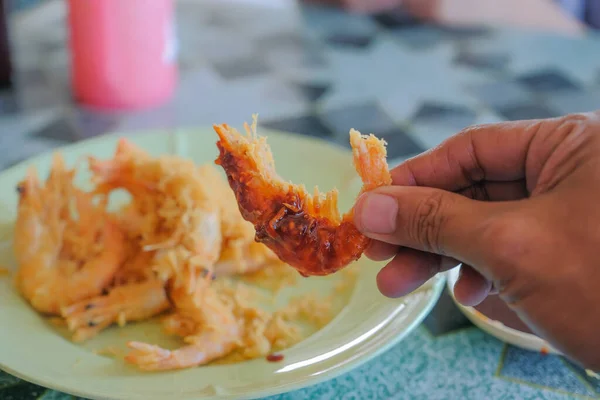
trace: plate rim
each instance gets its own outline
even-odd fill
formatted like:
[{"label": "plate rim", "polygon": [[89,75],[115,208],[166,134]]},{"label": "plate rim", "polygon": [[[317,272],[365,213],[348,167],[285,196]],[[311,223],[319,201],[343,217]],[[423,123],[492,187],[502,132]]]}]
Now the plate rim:
[{"label": "plate rim", "polygon": [[[310,387],[339,377],[374,359],[390,348],[396,345],[417,328],[429,314],[438,301],[444,289],[446,280],[445,275],[439,275],[431,279],[432,284],[427,288],[423,298],[418,300],[425,303],[405,327],[401,333],[386,341],[380,346],[372,344],[373,349],[363,351],[350,361],[340,366],[334,367],[325,373],[320,374],[307,379],[302,379],[270,389],[268,388],[253,391],[251,396],[228,394],[216,394],[205,399],[254,399],[286,393]],[[22,169],[35,160],[50,156],[56,152],[62,152],[93,144],[94,142],[117,141],[120,137],[132,138],[156,135],[174,136],[196,131],[212,131],[212,126],[180,127],[173,129],[153,129],[116,131],[51,148],[20,161],[0,171],[1,175],[14,173],[15,170]],[[339,143],[316,137],[310,137],[292,132],[264,127],[260,129],[260,136],[274,135],[291,138],[295,141],[314,144],[316,141],[318,146],[325,146],[339,154],[351,155],[351,149]],[[54,390],[75,396],[88,397],[91,393],[67,387],[42,379],[31,377],[27,374],[11,368],[4,363],[0,361],[0,369],[24,381],[40,386],[45,389]],[[94,395],[92,398],[106,400],[124,400],[128,398],[117,395],[108,397]],[[384,327],[377,335],[387,331]],[[399,302],[398,307],[403,305]]]}]

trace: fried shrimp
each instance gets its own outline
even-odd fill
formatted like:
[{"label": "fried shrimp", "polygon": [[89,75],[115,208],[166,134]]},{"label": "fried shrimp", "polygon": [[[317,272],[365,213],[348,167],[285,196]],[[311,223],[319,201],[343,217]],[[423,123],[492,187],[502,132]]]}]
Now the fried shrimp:
[{"label": "fried shrimp", "polygon": [[264,244],[255,242],[252,237],[252,241],[232,240],[231,239],[225,242],[221,255],[214,268],[215,274],[219,276],[242,275],[254,273],[279,260],[277,256],[267,247]]},{"label": "fried shrimp", "polygon": [[[234,193],[242,216],[254,225],[256,241],[265,244],[283,261],[295,268],[304,276],[331,274],[360,258],[370,240],[359,232],[353,222],[353,209],[341,217],[337,208],[337,189],[324,194],[316,188],[312,197],[303,186],[287,182],[277,175],[271,150],[264,137],[258,137],[256,131],[256,115],[252,127],[245,124],[247,135],[243,135],[226,124],[213,126],[219,137],[217,144],[220,154],[215,163],[224,169],[230,186]],[[355,130],[350,130],[350,139],[355,167],[363,182],[362,193],[380,186],[391,185],[391,179],[386,159],[385,142],[372,135],[364,136]]]},{"label": "fried shrimp", "polygon": [[193,277],[193,268],[184,268],[181,281],[188,282],[193,279],[193,284],[174,286],[169,293],[177,311],[165,319],[165,330],[183,337],[184,346],[174,350],[167,350],[155,345],[132,341],[127,344],[131,351],[125,358],[127,362],[137,365],[140,369],[148,371],[169,370],[187,368],[205,364],[227,355],[239,346],[242,332],[231,308],[221,300],[217,292],[211,284],[213,278],[209,275]]},{"label": "fried shrimp", "polygon": [[93,196],[76,188],[73,184],[75,172],[66,168],[63,158],[57,154],[53,158],[51,170],[48,178],[43,185],[39,180],[34,168],[30,169],[24,180],[18,185],[19,201],[14,240],[14,251],[19,265],[16,277],[17,288],[36,310],[48,314],[59,314],[61,308],[90,297],[99,295],[110,283],[125,257],[124,236],[113,217],[106,211],[104,202],[95,205]]},{"label": "fried shrimp", "polygon": [[[120,139],[114,156],[111,160],[101,161],[93,157],[89,157],[90,168],[93,173],[98,192],[105,194],[117,189],[124,189],[132,195],[132,201],[123,212],[121,218],[127,226],[130,238],[138,242],[143,252],[165,252],[181,246],[189,251],[203,268],[210,268],[219,258],[222,240],[220,212],[217,198],[204,183],[204,177],[200,169],[190,161],[174,156],[167,155],[154,158],[125,139]],[[163,271],[159,271],[164,282],[174,275],[162,275]]]},{"label": "fried shrimp", "polygon": [[68,328],[73,334],[73,341],[80,342],[90,339],[106,328],[115,323],[123,327],[127,322],[141,321],[153,317],[169,309],[170,305],[163,282],[157,279],[137,283],[133,283],[115,287],[106,295],[88,299],[65,308],[61,311],[62,317],[66,320]]}]

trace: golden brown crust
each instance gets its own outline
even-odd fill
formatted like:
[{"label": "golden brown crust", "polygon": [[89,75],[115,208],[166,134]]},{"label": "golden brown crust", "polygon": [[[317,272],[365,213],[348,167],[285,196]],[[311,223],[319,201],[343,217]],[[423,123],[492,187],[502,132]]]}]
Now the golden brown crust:
[{"label": "golden brown crust", "polygon": [[[230,187],[234,192],[242,217],[254,225],[256,232],[255,240],[266,245],[283,261],[295,268],[304,276],[332,274],[360,257],[370,241],[362,235],[352,222],[352,210],[341,219],[337,210],[337,190],[321,195],[317,189],[312,197],[303,187],[285,182],[276,175],[271,151],[265,140],[256,136],[255,122],[252,128],[247,127],[248,135],[244,136],[225,124],[213,127],[221,139],[216,143],[220,153],[215,163],[225,170]],[[363,137],[357,131],[351,130],[351,139],[356,167],[364,182],[363,191],[392,183],[386,163],[384,142],[371,135]]]}]

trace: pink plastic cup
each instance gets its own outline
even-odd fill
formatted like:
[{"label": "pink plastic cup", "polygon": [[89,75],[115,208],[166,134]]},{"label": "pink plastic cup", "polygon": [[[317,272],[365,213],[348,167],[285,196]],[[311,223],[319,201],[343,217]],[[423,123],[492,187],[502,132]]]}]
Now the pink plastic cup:
[{"label": "pink plastic cup", "polygon": [[176,86],[177,74],[176,54],[177,50],[174,22],[174,0],[69,0],[69,24],[71,55],[71,71],[72,89],[78,102],[94,107],[116,109],[137,109],[157,106],[170,99]]}]

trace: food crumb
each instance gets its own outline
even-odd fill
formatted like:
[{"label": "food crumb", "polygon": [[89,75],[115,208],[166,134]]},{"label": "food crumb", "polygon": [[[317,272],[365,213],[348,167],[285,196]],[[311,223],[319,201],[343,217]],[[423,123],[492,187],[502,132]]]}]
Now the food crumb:
[{"label": "food crumb", "polygon": [[62,318],[58,317],[50,317],[49,319],[48,317],[48,322],[52,325],[56,327],[62,327],[67,325],[66,321]]},{"label": "food crumb", "polygon": [[600,379],[600,375],[591,370],[587,369],[585,371],[588,376],[592,378],[599,379]]},{"label": "food crumb", "polygon": [[490,320],[487,316],[475,309],[473,309],[473,314],[480,319],[484,321],[490,321]]},{"label": "food crumb", "polygon": [[545,347],[542,347],[540,351],[541,354],[543,355],[547,355],[549,354],[549,350]]},{"label": "food crumb", "polygon": [[284,358],[285,357],[281,354],[269,354],[268,356],[267,354],[266,360],[270,362],[279,362],[283,360]]},{"label": "food crumb", "polygon": [[298,274],[291,268],[284,264],[278,263],[274,263],[256,272],[246,275],[241,279],[247,283],[254,284],[269,291],[277,295],[283,288],[295,286],[297,283]]},{"label": "food crumb", "polygon": [[121,358],[123,352],[113,347],[109,347],[101,349],[93,350],[93,353],[97,355],[104,356],[119,358]]},{"label": "food crumb", "polygon": [[10,274],[10,270],[6,268],[2,267],[0,267],[0,277],[7,276],[11,275]]},{"label": "food crumb", "polygon": [[117,317],[117,323],[120,328],[122,328],[126,325],[127,321],[126,316],[124,312],[120,312]]}]

